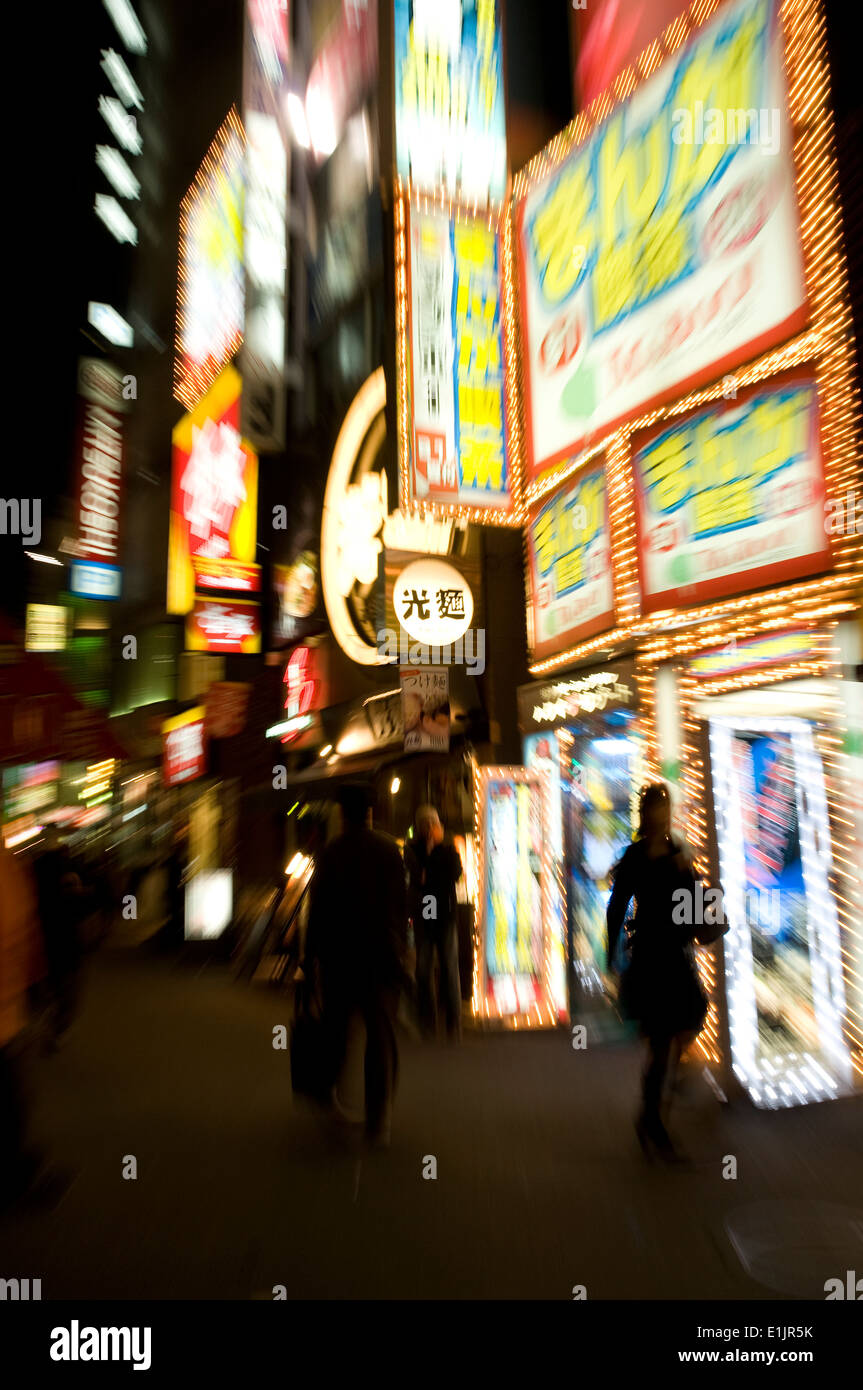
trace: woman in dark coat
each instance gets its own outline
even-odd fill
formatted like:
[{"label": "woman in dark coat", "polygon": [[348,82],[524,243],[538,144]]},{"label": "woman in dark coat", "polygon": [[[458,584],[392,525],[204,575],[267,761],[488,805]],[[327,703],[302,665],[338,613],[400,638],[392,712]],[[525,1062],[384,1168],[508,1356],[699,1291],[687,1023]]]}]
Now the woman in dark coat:
[{"label": "woman in dark coat", "polygon": [[702,1030],[708,1002],[701,986],[692,948],[697,928],[693,926],[696,876],[682,845],[671,837],[671,808],[667,788],[659,782],[643,788],[640,799],[640,822],[636,841],[628,847],[615,869],[613,888],[607,911],[609,973],[615,972],[618,941],[630,900],[636,900],[630,957],[620,979],[619,1001],[624,1012],[639,1023],[649,1048],[643,1083],[643,1106],[636,1123],[637,1134],[646,1154],[654,1147],[668,1161],[678,1158],[661,1117],[662,1094],[671,1059]]}]

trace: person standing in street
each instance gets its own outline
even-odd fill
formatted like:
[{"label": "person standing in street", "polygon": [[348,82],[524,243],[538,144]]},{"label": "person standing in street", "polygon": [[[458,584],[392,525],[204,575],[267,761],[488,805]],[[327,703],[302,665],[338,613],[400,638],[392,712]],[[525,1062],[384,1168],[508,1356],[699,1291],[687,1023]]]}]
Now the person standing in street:
[{"label": "person standing in street", "polygon": [[344,830],[322,851],[311,887],[303,973],[319,981],[324,1022],[339,1069],[344,1065],[351,1023],[359,1017],[365,1027],[365,1121],[367,1138],[373,1144],[386,1146],[390,1140],[392,1106],[398,1067],[395,1021],[403,981],[407,938],[407,892],[404,865],[396,843],[368,825],[369,797],[365,788],[346,784],[339,795]]},{"label": "person standing in street", "polygon": [[46,847],[36,860],[34,867],[38,899],[38,906],[47,963],[49,1033],[48,1046],[55,1051],[65,1038],[77,1014],[83,959],[82,924],[93,908],[93,895],[83,884],[76,864],[65,845],[61,843],[55,826],[46,827]]},{"label": "person standing in street", "polygon": [[35,896],[24,868],[0,841],[0,1206],[10,1204],[30,1188],[40,1165],[40,1159],[28,1147],[29,1100],[25,1083],[22,1053],[26,1027],[29,1020],[28,992],[44,976],[46,969],[37,917]]},{"label": "person standing in street", "polygon": [[461,1039],[461,993],[459,971],[458,916],[456,885],[464,872],[456,846],[446,837],[438,812],[432,805],[422,805],[416,813],[414,834],[405,846],[405,859],[410,887],[410,907],[416,943],[417,998],[421,1026],[426,1036],[436,1036],[438,1009],[434,986],[435,959],[439,961],[439,994],[442,998],[447,1035],[451,1042]]},{"label": "person standing in street", "polygon": [[698,930],[680,922],[681,891],[693,901],[697,876],[683,847],[671,834],[671,806],[667,788],[659,782],[642,789],[639,806],[640,816],[637,839],[625,851],[614,872],[613,887],[607,910],[607,969],[614,976],[618,968],[617,946],[629,902],[634,898],[637,904],[631,940],[630,958],[620,974],[618,999],[624,1013],[638,1022],[647,1043],[647,1063],[643,1079],[643,1104],[636,1122],[637,1135],[646,1155],[655,1150],[667,1161],[680,1161],[663,1121],[661,1109],[667,1074],[676,1067],[681,1051],[700,1033],[709,1006],[700,982],[693,949]]}]

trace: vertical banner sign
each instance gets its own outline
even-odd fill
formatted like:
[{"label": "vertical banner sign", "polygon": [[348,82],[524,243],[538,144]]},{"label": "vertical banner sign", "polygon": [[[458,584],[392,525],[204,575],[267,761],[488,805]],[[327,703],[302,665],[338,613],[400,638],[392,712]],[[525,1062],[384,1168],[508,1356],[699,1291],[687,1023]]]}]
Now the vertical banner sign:
[{"label": "vertical banner sign", "polygon": [[226,367],[192,413],[185,415],[173,431],[173,461],[169,549],[167,612],[177,614],[188,614],[193,607],[198,562],[208,587],[244,588],[249,591],[259,588],[259,576],[255,568],[257,508],[257,455],[239,433],[241,380],[234,367]]},{"label": "vertical banner sign", "polygon": [[542,791],[538,782],[499,777],[488,782],[483,831],[485,849],[484,898],[484,962],[487,1000],[497,1015],[530,1013],[544,1001],[546,990],[542,882],[543,836]]},{"label": "vertical banner sign", "polygon": [[79,361],[78,377],[80,457],[76,514],[77,523],[76,554],[81,574],[90,576],[91,585],[82,590],[101,597],[101,578],[107,572],[110,576],[111,597],[118,597],[120,589],[119,545],[124,459],[124,437],[123,414],[127,408],[122,395],[122,375],[112,364],[97,359],[84,358]]},{"label": "vertical banner sign", "polygon": [[242,343],[244,322],[244,258],[243,229],[245,168],[243,127],[233,106],[211,145],[207,155],[181,205],[177,335],[174,370],[174,396],[192,410]]},{"label": "vertical banner sign", "polygon": [[283,106],[283,92],[288,60],[288,0],[247,0],[246,11],[243,98],[246,150],[244,228],[245,274],[245,327],[242,353],[243,393],[243,432],[257,449],[275,451],[284,449],[287,226],[286,219],[289,170],[289,150]]},{"label": "vertical banner sign", "polygon": [[162,723],[163,743],[163,770],[165,786],[170,787],[183,784],[202,776],[206,769],[205,708],[201,706],[184,712]]},{"label": "vertical banner sign", "polygon": [[511,511],[512,502],[506,442],[503,358],[500,310],[499,245],[497,235],[482,221],[421,212],[415,206],[410,210],[409,317],[411,380],[408,394],[413,406],[412,499]]},{"label": "vertical banner sign", "polygon": [[507,176],[500,0],[395,0],[395,93],[397,166],[400,177],[421,189],[436,192],[444,189],[450,197],[483,204],[491,200],[501,201],[505,195]]},{"label": "vertical banner sign", "polygon": [[793,374],[782,387],[754,388],[737,401],[704,410],[673,426],[644,434],[645,442],[634,441],[633,468],[636,489],[641,581],[644,611],[693,604],[828,570],[833,562],[825,525],[825,494],[816,382],[809,376]]},{"label": "vertical banner sign", "polygon": [[534,640],[532,652],[534,658],[543,658],[614,625],[614,596],[605,466],[592,464],[569,480],[529,514],[528,541]]},{"label": "vertical banner sign", "polygon": [[738,0],[727,4],[628,99],[616,105],[609,116],[545,178],[531,187],[517,209],[529,473],[532,478],[636,415],[717,377],[793,335],[808,319],[778,0]]},{"label": "vertical banner sign", "polygon": [[400,671],[404,728],[404,751],[424,751],[448,752],[450,731],[449,674],[448,667],[436,668],[407,668]]}]

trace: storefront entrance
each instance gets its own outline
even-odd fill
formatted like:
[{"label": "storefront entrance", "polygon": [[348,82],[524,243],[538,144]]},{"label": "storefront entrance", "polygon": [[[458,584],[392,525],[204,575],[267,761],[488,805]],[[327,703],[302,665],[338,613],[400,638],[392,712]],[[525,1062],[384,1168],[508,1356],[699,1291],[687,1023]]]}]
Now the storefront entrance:
[{"label": "storefront entrance", "polygon": [[851,1062],[843,1030],[845,999],[837,908],[831,888],[833,857],[824,768],[817,741],[815,713],[824,709],[824,686],[815,682],[788,682],[781,686],[699,700],[696,713],[703,720],[709,752],[719,876],[723,888],[728,931],[724,939],[724,971],[731,1063],[735,1076],[758,1105],[776,1107],[836,1096],[851,1086]]},{"label": "storefront entrance", "polygon": [[634,835],[638,792],[643,779],[641,738],[637,732],[636,686],[632,666],[623,664],[577,674],[548,686],[525,687],[519,692],[521,724],[526,731],[534,723],[556,720],[555,726],[524,734],[524,765],[548,772],[551,809],[550,849],[555,865],[554,909],[567,943],[569,1013],[575,1020],[587,1013],[608,1022],[609,1003],[602,978],[606,971],[606,911],[611,889],[611,871]]}]

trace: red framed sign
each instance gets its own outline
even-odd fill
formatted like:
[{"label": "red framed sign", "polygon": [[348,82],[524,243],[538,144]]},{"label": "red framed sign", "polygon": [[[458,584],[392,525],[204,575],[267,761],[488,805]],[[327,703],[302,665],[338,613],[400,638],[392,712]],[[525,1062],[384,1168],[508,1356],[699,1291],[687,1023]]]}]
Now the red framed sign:
[{"label": "red framed sign", "polygon": [[813,375],[797,371],[740,393],[736,401],[726,401],[634,437],[632,463],[636,499],[640,582],[643,612],[697,604],[826,571],[832,567],[832,554],[825,524],[825,491],[817,389]]}]

